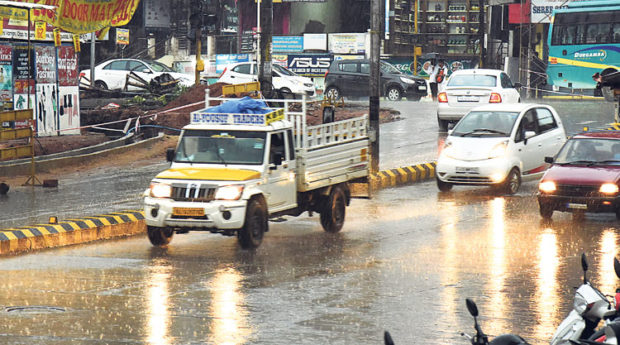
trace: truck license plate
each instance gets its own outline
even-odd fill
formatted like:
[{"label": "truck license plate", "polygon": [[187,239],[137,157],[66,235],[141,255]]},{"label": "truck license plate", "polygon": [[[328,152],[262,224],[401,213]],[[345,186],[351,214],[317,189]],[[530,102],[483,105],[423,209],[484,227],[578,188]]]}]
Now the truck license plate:
[{"label": "truck license plate", "polygon": [[204,210],[203,208],[185,208],[173,207],[173,215],[178,216],[188,216],[201,217],[205,215]]},{"label": "truck license plate", "polygon": [[569,203],[568,202],[567,207],[571,209],[576,209],[587,210],[587,205],[585,204]]}]

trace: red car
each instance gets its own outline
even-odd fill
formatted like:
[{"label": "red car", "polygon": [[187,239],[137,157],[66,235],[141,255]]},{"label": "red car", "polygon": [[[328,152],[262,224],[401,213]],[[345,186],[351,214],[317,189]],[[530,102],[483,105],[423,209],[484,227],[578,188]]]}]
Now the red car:
[{"label": "red car", "polygon": [[570,138],[559,151],[555,158],[547,156],[544,161],[553,165],[546,171],[539,184],[538,202],[541,216],[546,219],[550,219],[554,211],[571,212],[606,212],[615,213],[617,218],[620,219],[620,195],[619,191],[620,177],[620,131],[606,130],[605,131],[585,132]]}]

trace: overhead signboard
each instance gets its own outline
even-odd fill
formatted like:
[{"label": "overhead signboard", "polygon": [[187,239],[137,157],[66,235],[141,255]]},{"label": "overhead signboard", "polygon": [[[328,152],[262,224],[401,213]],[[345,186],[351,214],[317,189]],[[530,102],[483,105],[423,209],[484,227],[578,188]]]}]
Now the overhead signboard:
[{"label": "overhead signboard", "polygon": [[116,30],[116,44],[121,45],[129,45],[130,36],[130,32],[129,29],[123,29],[119,28],[117,29]]}]

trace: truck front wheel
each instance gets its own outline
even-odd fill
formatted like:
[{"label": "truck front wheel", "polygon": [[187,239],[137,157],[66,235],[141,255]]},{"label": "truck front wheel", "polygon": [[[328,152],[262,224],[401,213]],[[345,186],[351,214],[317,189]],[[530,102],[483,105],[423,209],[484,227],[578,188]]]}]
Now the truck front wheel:
[{"label": "truck front wheel", "polygon": [[268,225],[267,212],[265,206],[257,199],[251,199],[248,203],[245,221],[243,228],[238,231],[238,242],[243,249],[251,249],[259,247],[262,242],[264,234],[267,230]]},{"label": "truck front wheel", "polygon": [[169,244],[174,234],[173,230],[169,228],[163,228],[147,226],[147,234],[150,241],[154,246],[162,247]]},{"label": "truck front wheel", "polygon": [[345,193],[341,187],[334,187],[327,198],[327,201],[323,209],[320,214],[320,221],[322,226],[326,232],[334,233],[339,232],[342,228],[345,220],[346,198]]}]

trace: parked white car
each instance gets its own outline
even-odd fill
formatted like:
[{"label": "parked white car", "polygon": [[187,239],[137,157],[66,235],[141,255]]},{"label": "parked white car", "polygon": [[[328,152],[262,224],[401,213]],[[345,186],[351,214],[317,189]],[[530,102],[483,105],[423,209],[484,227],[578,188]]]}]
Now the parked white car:
[{"label": "parked white car", "polygon": [[[194,80],[190,75],[176,72],[164,64],[154,61],[135,59],[112,59],[95,66],[95,86],[99,88],[112,90],[119,89],[124,89],[126,83],[127,75],[132,71],[149,83],[152,79],[165,73],[169,74],[175,79],[179,80],[180,84],[187,87],[194,85]],[[90,69],[80,71],[80,78],[85,78],[90,79]],[[128,86],[126,90],[140,90],[140,88]]]},{"label": "parked white car", "polygon": [[516,103],[520,102],[520,95],[517,89],[521,87],[521,84],[512,82],[507,74],[501,70],[487,69],[467,69],[453,72],[446,82],[446,84],[438,95],[438,103],[437,116],[439,128],[444,131],[447,130],[449,123],[458,121],[473,108],[484,104],[495,103]]},{"label": "parked white car", "polygon": [[[309,96],[314,96],[315,92],[315,88],[312,79],[298,75],[284,67],[276,64],[272,64],[272,82],[274,89],[279,90],[283,93],[305,94]],[[220,82],[230,84],[237,84],[246,83],[258,80],[257,74],[258,70],[255,62],[241,62],[227,66],[218,80]]]},{"label": "parked white car", "polygon": [[487,185],[499,187],[509,194],[513,194],[517,192],[523,180],[540,179],[550,164],[544,162],[546,156],[554,157],[566,140],[566,134],[560,118],[554,109],[549,105],[519,103],[481,106],[472,110],[460,120],[448,136],[436,164],[436,180],[439,191],[449,191],[453,185]]}]

